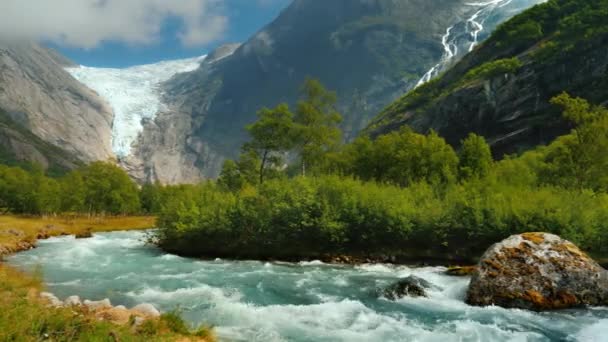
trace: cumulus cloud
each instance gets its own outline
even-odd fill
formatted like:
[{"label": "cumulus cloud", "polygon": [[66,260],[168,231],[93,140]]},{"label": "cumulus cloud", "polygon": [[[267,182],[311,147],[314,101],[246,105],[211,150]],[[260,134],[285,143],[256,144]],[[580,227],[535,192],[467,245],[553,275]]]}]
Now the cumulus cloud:
[{"label": "cumulus cloud", "polygon": [[154,43],[160,40],[163,25],[168,19],[177,20],[182,24],[176,37],[186,46],[195,46],[205,44],[219,38],[227,28],[228,20],[222,13],[222,0],[0,0],[0,38],[15,40],[47,40],[66,45],[85,48],[93,48],[105,41],[114,41],[137,45]]}]

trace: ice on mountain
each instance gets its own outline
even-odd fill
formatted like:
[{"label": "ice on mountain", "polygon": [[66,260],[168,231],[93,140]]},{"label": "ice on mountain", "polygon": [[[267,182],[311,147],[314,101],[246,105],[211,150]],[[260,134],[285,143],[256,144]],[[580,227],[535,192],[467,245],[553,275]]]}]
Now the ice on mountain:
[{"label": "ice on mountain", "polygon": [[162,107],[160,88],[161,83],[168,80],[176,74],[196,70],[206,56],[193,58],[161,62],[153,64],[143,65],[120,69],[114,68],[100,68],[83,66],[65,69],[76,79],[95,91],[110,104],[114,113],[112,129],[112,148],[117,157],[125,157],[131,153],[131,145],[143,129],[142,120],[147,119],[153,119]]}]

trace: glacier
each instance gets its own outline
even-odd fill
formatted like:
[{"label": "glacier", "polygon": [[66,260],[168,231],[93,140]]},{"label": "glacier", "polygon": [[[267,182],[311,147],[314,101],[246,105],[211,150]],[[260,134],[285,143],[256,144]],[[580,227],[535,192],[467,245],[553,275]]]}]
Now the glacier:
[{"label": "glacier", "polygon": [[143,128],[142,119],[153,119],[159,111],[163,110],[164,106],[161,100],[161,83],[168,80],[173,76],[179,73],[194,71],[207,56],[203,56],[185,59],[167,61],[151,64],[141,65],[125,68],[105,68],[81,66],[65,68],[69,73],[76,79],[99,94],[102,98],[106,100],[113,110],[114,116],[112,127],[112,150],[118,159],[131,155],[131,146]]}]

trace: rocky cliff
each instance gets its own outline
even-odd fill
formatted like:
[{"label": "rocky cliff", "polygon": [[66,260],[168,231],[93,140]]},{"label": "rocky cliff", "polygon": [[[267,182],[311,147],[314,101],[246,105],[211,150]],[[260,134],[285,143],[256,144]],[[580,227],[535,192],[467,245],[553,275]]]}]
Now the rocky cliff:
[{"label": "rocky cliff", "polygon": [[552,0],[545,4],[537,6],[514,18],[500,28],[495,34],[438,79],[416,89],[403,97],[384,110],[368,127],[367,132],[374,136],[398,129],[406,124],[421,132],[433,129],[446,138],[450,144],[456,145],[471,131],[486,137],[492,145],[497,156],[521,151],[540,144],[548,143],[557,136],[567,132],[571,128],[562,120],[560,111],[550,105],[549,99],[564,91],[585,98],[596,104],[608,102],[608,2],[604,0]]},{"label": "rocky cliff", "polygon": [[[5,110],[9,119],[45,142],[61,149],[83,161],[105,160],[114,156],[111,150],[111,138],[112,112],[105,102],[94,92],[71,77],[63,68],[72,64],[72,63],[53,51],[34,44],[0,42],[0,107]],[[5,146],[22,146],[10,149],[18,158],[26,160],[34,159],[44,164],[44,158],[27,156],[30,152],[37,155],[33,150],[15,142],[24,140],[16,137],[17,131],[4,129],[0,134],[4,142],[9,142]]]},{"label": "rocky cliff", "polygon": [[44,141],[24,127],[12,120],[8,114],[0,109],[0,164],[12,166],[24,166],[31,163],[35,163],[43,167],[50,174],[61,174],[82,164],[79,159],[73,155],[51,144]]},{"label": "rocky cliff", "polygon": [[[176,182],[217,175],[223,159],[235,156],[246,137],[243,127],[255,119],[256,111],[263,106],[273,106],[281,102],[296,103],[300,86],[307,76],[320,79],[328,88],[336,91],[340,100],[338,106],[344,117],[343,128],[347,139],[355,136],[381,108],[418,83],[425,74],[439,62],[448,65],[460,57],[462,53],[454,53],[446,59],[446,45],[455,50],[474,45],[500,22],[536,0],[495,1],[473,4],[466,0],[341,0],[326,1],[296,0],[273,22],[260,31],[244,44],[225,47],[208,58],[198,70],[178,75],[164,84],[164,100],[168,109],[159,114],[155,120],[146,124],[129,167],[143,179]],[[452,28],[448,38],[444,40],[447,28]]]}]

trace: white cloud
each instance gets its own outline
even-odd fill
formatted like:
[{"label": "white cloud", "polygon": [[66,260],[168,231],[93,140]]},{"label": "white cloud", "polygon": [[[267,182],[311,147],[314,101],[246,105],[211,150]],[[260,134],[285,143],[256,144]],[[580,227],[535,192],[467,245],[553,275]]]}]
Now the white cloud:
[{"label": "white cloud", "polygon": [[159,42],[163,23],[169,19],[176,19],[183,23],[177,37],[185,46],[195,46],[205,44],[219,38],[227,28],[228,20],[222,13],[223,2],[219,0],[0,0],[0,38],[15,40],[49,40],[57,43],[76,47],[93,48],[105,41],[115,41],[138,45]]}]

